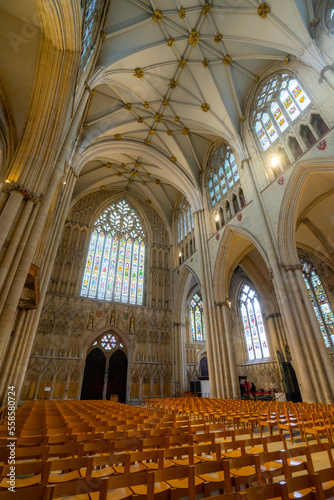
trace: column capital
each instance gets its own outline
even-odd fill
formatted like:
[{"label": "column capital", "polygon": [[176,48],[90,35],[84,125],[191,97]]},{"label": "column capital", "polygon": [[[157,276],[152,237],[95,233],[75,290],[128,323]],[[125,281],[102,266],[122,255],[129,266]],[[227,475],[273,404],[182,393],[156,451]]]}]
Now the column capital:
[{"label": "column capital", "polygon": [[204,207],[203,209],[199,209],[199,210],[193,212],[193,215],[197,215],[204,212]]},{"label": "column capital", "polygon": [[290,271],[301,270],[303,266],[299,263],[294,265],[285,265],[282,261],[280,264],[280,268],[285,270],[286,272]]},{"label": "column capital", "polygon": [[227,305],[226,302],[218,302],[214,301],[214,305],[217,307],[221,307]]},{"label": "column capital", "polygon": [[173,322],[173,326],[176,327],[180,327],[181,326],[185,327],[185,325],[186,324],[182,323]]},{"label": "column capital", "polygon": [[319,82],[321,83],[325,78],[325,77],[324,73],[329,70],[334,71],[334,64],[333,64],[325,66],[321,71],[320,74]]},{"label": "column capital", "polygon": [[35,193],[34,193],[26,188],[21,184],[17,183],[7,183],[9,184],[4,184],[1,189],[1,191],[11,193],[9,192],[16,191],[23,195],[24,200],[25,199],[29,199],[35,203],[37,203],[43,200],[43,195],[39,195]]},{"label": "column capital", "polygon": [[241,169],[245,168],[244,167],[244,163],[247,162],[249,164],[251,159],[253,158],[251,157],[247,157],[249,158],[244,158],[241,162]]}]

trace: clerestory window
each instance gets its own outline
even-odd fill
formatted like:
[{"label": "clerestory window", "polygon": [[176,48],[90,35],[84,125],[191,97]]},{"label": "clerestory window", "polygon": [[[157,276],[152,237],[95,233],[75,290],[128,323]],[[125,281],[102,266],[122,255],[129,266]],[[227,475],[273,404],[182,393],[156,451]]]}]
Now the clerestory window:
[{"label": "clerestory window", "polygon": [[195,293],[192,298],[190,305],[191,324],[192,336],[193,341],[206,341],[205,330],[204,318],[203,309],[203,304],[202,299],[199,293]]},{"label": "clerestory window", "polygon": [[86,264],[81,289],[81,296],[86,297],[132,304],[143,304],[145,257],[145,235],[138,217],[134,210],[123,200],[112,205],[102,212],[94,224],[90,240]]}]

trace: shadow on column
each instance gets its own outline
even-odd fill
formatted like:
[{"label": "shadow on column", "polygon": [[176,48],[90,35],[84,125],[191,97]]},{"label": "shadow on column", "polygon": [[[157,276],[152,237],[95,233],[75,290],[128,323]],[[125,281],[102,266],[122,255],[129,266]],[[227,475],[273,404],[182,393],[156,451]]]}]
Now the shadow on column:
[{"label": "shadow on column", "polygon": [[111,395],[118,395],[118,399],[120,403],[125,403],[126,397],[126,390],[127,368],[128,363],[127,358],[123,351],[117,349],[112,355],[109,362],[109,372],[108,379],[107,392],[106,399],[109,400]]},{"label": "shadow on column", "polygon": [[94,348],[88,355],[86,359],[83,381],[81,396],[81,400],[98,399],[102,399],[103,388],[106,359],[104,353],[98,348]]}]

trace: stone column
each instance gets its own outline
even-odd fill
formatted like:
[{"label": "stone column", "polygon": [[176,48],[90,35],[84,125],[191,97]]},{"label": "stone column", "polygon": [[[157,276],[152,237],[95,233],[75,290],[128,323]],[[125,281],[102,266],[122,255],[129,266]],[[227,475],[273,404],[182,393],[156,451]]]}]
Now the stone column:
[{"label": "stone column", "polygon": [[179,391],[182,393],[190,389],[186,387],[186,356],[185,347],[186,343],[185,328],[185,323],[179,323],[173,322],[174,346],[174,359],[173,382],[179,382]]},{"label": "stone column", "polygon": [[53,399],[55,389],[57,378],[58,373],[57,372],[53,374],[51,382],[51,392],[50,390],[49,395],[48,399],[51,400]]},{"label": "stone column", "polygon": [[231,382],[232,396],[234,398],[240,398],[240,393],[238,373],[235,358],[233,342],[233,334],[231,328],[230,312],[227,304],[223,302],[223,306],[222,308],[224,323],[227,349],[229,364]]},{"label": "stone column", "polygon": [[63,399],[65,400],[67,399],[70,385],[71,377],[71,373],[68,373],[66,380],[65,387],[63,395]]},{"label": "stone column", "polygon": [[219,303],[215,302],[216,309],[216,313],[218,332],[219,332],[217,341],[221,352],[222,365],[221,368],[223,375],[223,380],[221,385],[218,389],[217,398],[232,398],[231,374],[229,368],[229,361],[228,354],[226,337],[226,333],[224,324],[222,307],[224,303],[220,302]]},{"label": "stone column", "polygon": [[108,356],[106,360],[105,370],[104,381],[102,395],[102,399],[105,400],[106,400],[107,393],[107,389],[109,372],[109,365],[110,359]]},{"label": "stone column", "polygon": [[275,291],[280,311],[284,321],[286,334],[299,384],[301,393],[304,400],[311,402],[316,400],[312,382],[302,349],[302,340],[299,335],[298,329],[291,308],[291,299],[288,293],[289,286],[285,277],[282,276],[282,267],[279,263],[279,253],[273,232],[271,227],[267,220],[267,215],[265,206],[261,196],[260,191],[250,165],[250,159],[246,159],[242,161],[242,166],[250,192],[249,196],[253,200],[258,218],[258,224],[261,225],[266,250],[270,267],[269,271],[272,276]]},{"label": "stone column", "polygon": [[36,384],[34,391],[34,394],[33,399],[36,400],[38,399],[38,393],[40,386],[40,385],[42,378],[42,372],[40,372],[37,379]]}]

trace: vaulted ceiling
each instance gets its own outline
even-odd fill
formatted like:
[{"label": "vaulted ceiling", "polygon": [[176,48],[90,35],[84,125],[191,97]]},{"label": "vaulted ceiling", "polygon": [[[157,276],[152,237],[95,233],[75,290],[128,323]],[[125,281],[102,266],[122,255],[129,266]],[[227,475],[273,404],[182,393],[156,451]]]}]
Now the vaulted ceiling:
[{"label": "vaulted ceiling", "polygon": [[[212,141],[220,137],[230,142],[241,156],[244,152],[239,128],[245,114],[245,103],[248,93],[266,68],[276,61],[284,61],[287,56],[316,66],[322,58],[310,35],[309,26],[314,16],[315,1],[284,0],[268,2],[271,12],[261,12],[258,0],[223,0],[206,3],[198,0],[112,0],[105,26],[105,37],[91,84],[94,90],[87,115],[82,150],[92,143],[120,141],[116,153],[98,155],[83,168],[76,190],[76,195],[94,184],[108,184],[127,189],[153,201],[169,218],[179,189],[188,195],[182,183],[177,186],[172,173],[169,180],[168,167],[143,157],[143,145],[161,153],[178,169],[194,190],[200,191],[204,158]],[[127,150],[131,143],[131,155]]]}]

